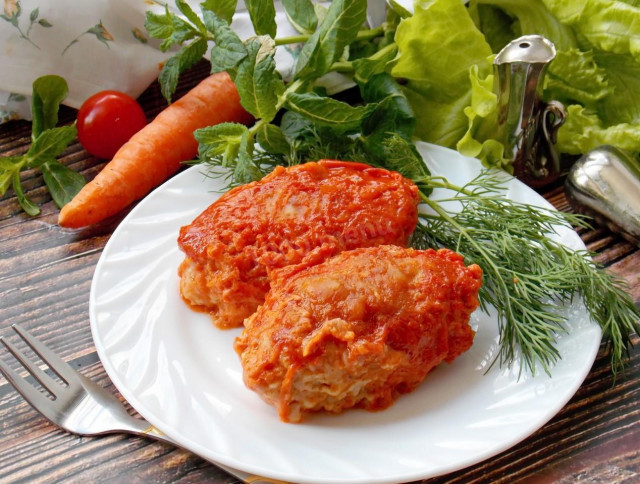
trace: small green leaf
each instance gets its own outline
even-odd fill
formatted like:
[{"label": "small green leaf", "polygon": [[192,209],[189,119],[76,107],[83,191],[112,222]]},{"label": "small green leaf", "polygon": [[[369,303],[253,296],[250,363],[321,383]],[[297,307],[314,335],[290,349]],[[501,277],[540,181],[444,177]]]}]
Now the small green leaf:
[{"label": "small green leaf", "polygon": [[313,3],[309,0],[283,0],[282,3],[287,17],[294,28],[299,32],[305,34],[312,34],[315,30],[317,26],[318,20]]},{"label": "small green leaf", "polygon": [[5,171],[12,171],[17,170],[19,171],[24,163],[24,156],[6,156],[0,158],[0,170]]},{"label": "small green leaf", "polygon": [[196,130],[194,135],[199,144],[198,156],[201,160],[206,161],[224,155],[226,150],[229,145],[239,145],[242,137],[248,130],[247,126],[237,123],[230,123],[227,122]]},{"label": "small green leaf", "polygon": [[35,140],[30,147],[26,155],[29,167],[38,167],[48,160],[56,157],[64,151],[69,143],[77,137],[77,130],[75,125],[52,128],[42,132]]},{"label": "small green leaf", "polygon": [[173,16],[172,21],[174,30],[171,36],[162,44],[167,48],[173,45],[180,45],[189,40],[193,39],[198,33],[196,29],[187,22],[178,16]]},{"label": "small green leaf", "polygon": [[246,44],[247,56],[238,66],[234,81],[237,87],[242,106],[257,119],[262,119],[268,122],[274,118],[279,97],[284,91],[284,84],[277,71],[274,58],[275,46],[273,40],[265,36],[250,38]]},{"label": "small green leaf", "polygon": [[183,0],[176,0],[176,5],[180,12],[201,32],[205,34],[206,30],[205,25],[195,12],[192,9],[188,3]]},{"label": "small green leaf", "polygon": [[30,16],[30,23],[34,23],[37,19],[39,15],[39,8],[35,8],[35,9],[31,11]]},{"label": "small green leaf", "polygon": [[328,10],[325,17],[316,30],[304,45],[296,62],[295,73],[298,78],[318,77],[328,72],[332,64],[340,58],[343,54],[345,47],[354,41],[366,18],[367,0],[334,0]]},{"label": "small green leaf", "polygon": [[61,208],[70,201],[78,193],[85,183],[84,177],[80,174],[72,170],[55,160],[50,160],[41,165],[41,169],[45,183],[56,205]]},{"label": "small green leaf", "polygon": [[43,27],[48,28],[52,27],[53,25],[47,20],[43,18],[43,19],[38,20],[38,24]]},{"label": "small green leaf", "polygon": [[199,36],[204,38],[205,25],[202,25],[202,32],[183,19],[169,11],[168,6],[165,5],[165,14],[159,14],[151,12],[146,12],[145,28],[151,37],[164,40],[160,45],[160,50],[164,52],[168,50],[174,45],[180,45],[187,41]]},{"label": "small green leaf", "polygon": [[299,114],[292,111],[286,111],[282,117],[280,127],[283,133],[288,141],[293,141],[299,138],[303,138],[313,132],[314,128],[310,120]]},{"label": "small green leaf", "polygon": [[166,39],[170,37],[174,30],[173,23],[171,19],[172,16],[167,9],[165,14],[159,14],[149,11],[146,12],[145,28],[151,37],[158,39]]},{"label": "small green leaf", "polygon": [[416,119],[408,101],[397,82],[388,73],[381,73],[373,76],[361,89],[363,98],[367,103],[378,102],[376,109],[363,121],[362,132],[365,136],[376,134],[380,137],[389,132],[397,133],[410,141],[416,128]]},{"label": "small green leaf", "polygon": [[204,21],[207,28],[215,36],[215,43],[211,49],[210,61],[212,73],[233,70],[247,55],[247,51],[242,41],[223,19],[219,17],[212,11],[204,9],[203,14]]},{"label": "small green leaf", "polygon": [[0,170],[0,196],[4,195],[11,184],[13,176],[13,172]]},{"label": "small green leaf", "polygon": [[259,180],[262,178],[263,174],[253,162],[253,139],[249,134],[248,130],[242,135],[235,162],[236,164],[233,174],[234,179],[240,184],[244,184]]},{"label": "small green leaf", "polygon": [[277,26],[275,19],[275,8],[273,0],[244,0],[248,11],[256,34],[259,35],[268,35],[272,38],[275,38],[276,34]]},{"label": "small green leaf", "polygon": [[177,87],[180,73],[196,64],[204,55],[207,49],[207,43],[206,39],[199,39],[185,46],[173,56],[166,61],[160,73],[158,80],[160,84],[161,91],[167,102],[171,102],[171,98]]},{"label": "small green leaf", "polygon": [[67,83],[62,77],[55,75],[48,75],[37,78],[33,83],[32,114],[33,119],[32,126],[32,140],[34,140],[45,130],[55,127],[58,121],[58,112],[60,104],[66,97],[68,93],[68,87]]},{"label": "small green leaf", "polygon": [[323,126],[342,131],[347,131],[358,128],[363,120],[376,106],[376,104],[371,104],[364,106],[354,106],[334,99],[321,96],[311,93],[305,93],[301,94],[292,92],[287,95],[286,104],[289,109],[305,117],[317,125]]},{"label": "small green leaf", "polygon": [[15,173],[19,173],[21,168],[24,163],[24,158],[21,156],[10,156],[6,157],[0,158],[0,196],[3,196],[8,188],[11,184]]},{"label": "small green leaf", "polygon": [[355,73],[355,80],[359,83],[365,83],[373,76],[380,73],[386,72],[389,65],[395,58],[397,54],[397,48],[394,44],[388,48],[378,51],[371,56],[354,60],[353,65]]},{"label": "small green leaf", "polygon": [[287,155],[290,153],[290,145],[280,127],[272,124],[264,124],[257,134],[257,140],[262,148],[271,153]]},{"label": "small green leaf", "polygon": [[38,215],[40,212],[40,208],[36,205],[24,194],[21,183],[20,176],[20,172],[16,171],[13,175],[13,181],[12,185],[18,201],[23,210],[29,215],[32,216]]},{"label": "small green leaf", "polygon": [[200,4],[204,15],[208,11],[213,12],[216,16],[230,24],[237,7],[237,0],[206,0]]},{"label": "small green leaf", "polygon": [[178,53],[166,61],[159,75],[158,79],[163,96],[170,104],[173,94],[177,87],[180,71],[180,55]]},{"label": "small green leaf", "polygon": [[205,54],[207,49],[207,39],[198,39],[181,49],[180,60],[180,70],[181,72],[194,66],[199,61],[200,61]]}]

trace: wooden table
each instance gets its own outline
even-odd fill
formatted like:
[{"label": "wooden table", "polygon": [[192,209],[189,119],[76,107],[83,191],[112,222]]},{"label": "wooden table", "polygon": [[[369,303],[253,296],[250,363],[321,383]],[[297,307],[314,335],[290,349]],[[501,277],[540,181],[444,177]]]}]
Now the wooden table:
[{"label": "wooden table", "polygon": [[[56,224],[58,211],[45,190],[41,175],[26,171],[23,176],[28,196],[42,206],[42,213],[33,219],[22,212],[12,192],[0,199],[0,336],[14,338],[10,325],[17,322],[37,336],[85,375],[118,394],[106,374],[96,353],[90,331],[88,312],[91,279],[103,247],[126,212],[106,222],[83,230],[64,230]],[[633,349],[633,359],[625,378],[614,385],[605,353],[602,347],[598,358],[582,386],[568,404],[546,425],[519,445],[485,462],[449,475],[425,481],[429,483],[513,482],[640,482],[640,349]],[[231,483],[237,480],[189,452],[150,440],[124,435],[116,435],[93,438],[70,435],[50,424],[30,407],[4,379],[0,376],[0,482],[140,482],[177,483],[216,482]],[[580,233],[588,248],[597,253],[597,260],[628,281],[636,304],[640,303],[640,252],[639,248],[604,230],[593,230]],[[30,123],[19,121],[0,126],[0,155],[21,154],[27,150],[30,140]],[[63,154],[60,160],[90,179],[102,168],[104,161],[91,158],[76,141]],[[139,99],[150,119],[166,105],[155,83]],[[200,64],[182,77],[178,95],[186,91],[207,73],[207,64]],[[560,185],[541,193],[558,208],[570,211]],[[60,123],[72,123],[76,113],[74,109],[63,108]],[[0,357],[8,358],[0,349]]]}]

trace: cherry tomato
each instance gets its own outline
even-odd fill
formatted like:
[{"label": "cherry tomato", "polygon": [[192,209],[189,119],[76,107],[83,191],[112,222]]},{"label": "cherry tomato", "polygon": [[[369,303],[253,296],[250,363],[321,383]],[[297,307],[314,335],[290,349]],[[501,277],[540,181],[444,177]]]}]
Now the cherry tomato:
[{"label": "cherry tomato", "polygon": [[146,118],[142,109],[135,99],[124,93],[117,91],[110,90],[97,93],[87,99],[82,105],[78,112],[77,121],[78,138],[85,150],[97,157],[108,159],[112,158],[119,148],[137,132],[146,125]]}]

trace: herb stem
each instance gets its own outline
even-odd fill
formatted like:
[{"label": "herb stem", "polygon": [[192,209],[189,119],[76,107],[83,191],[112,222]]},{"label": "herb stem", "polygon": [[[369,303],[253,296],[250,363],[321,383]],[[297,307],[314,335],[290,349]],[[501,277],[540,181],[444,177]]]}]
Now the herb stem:
[{"label": "herb stem", "polygon": [[354,69],[353,62],[349,61],[339,61],[331,65],[331,70],[336,72],[345,73],[353,73]]},{"label": "herb stem", "polygon": [[[421,200],[426,204],[440,216],[444,220],[456,229],[460,234],[460,236],[466,238],[471,245],[481,254],[485,255],[484,248],[472,237],[468,233],[465,227],[461,226],[447,211],[442,208],[440,204],[432,200],[427,196],[420,192]],[[500,271],[493,261],[491,257],[486,257],[486,262],[491,268],[491,272],[498,276],[499,282],[505,292],[509,292],[500,275]],[[486,271],[486,266],[482,268]]]},{"label": "herb stem", "polygon": [[276,46],[292,44],[305,42],[309,39],[310,35],[306,34],[300,34],[300,35],[278,38],[274,39],[274,41]]},{"label": "herb stem", "polygon": [[[277,38],[275,40],[275,44],[276,46],[292,44],[299,43],[303,43],[307,41],[312,36],[309,34],[299,34],[299,35]],[[379,36],[383,35],[384,31],[383,27],[381,26],[371,29],[364,29],[359,31],[356,36],[356,40],[370,40]]]}]

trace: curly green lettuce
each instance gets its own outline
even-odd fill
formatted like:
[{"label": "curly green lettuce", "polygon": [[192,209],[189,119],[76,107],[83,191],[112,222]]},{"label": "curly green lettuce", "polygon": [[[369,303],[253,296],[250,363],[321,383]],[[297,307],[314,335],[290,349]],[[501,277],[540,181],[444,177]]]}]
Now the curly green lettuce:
[{"label": "curly green lettuce", "polygon": [[494,138],[497,125],[497,105],[493,82],[492,56],[511,40],[525,34],[540,34],[554,42],[558,55],[549,66],[543,87],[545,100],[555,99],[564,103],[568,113],[568,120],[558,133],[558,151],[576,156],[604,144],[610,144],[634,153],[640,153],[640,1],[594,0],[471,0],[467,7],[458,0],[416,1],[413,15],[400,23],[395,38],[400,56],[391,73],[405,82],[403,88],[418,118],[417,136],[424,140],[459,150],[462,154],[479,158],[486,164],[512,171],[511,161],[504,156],[502,144]]}]

